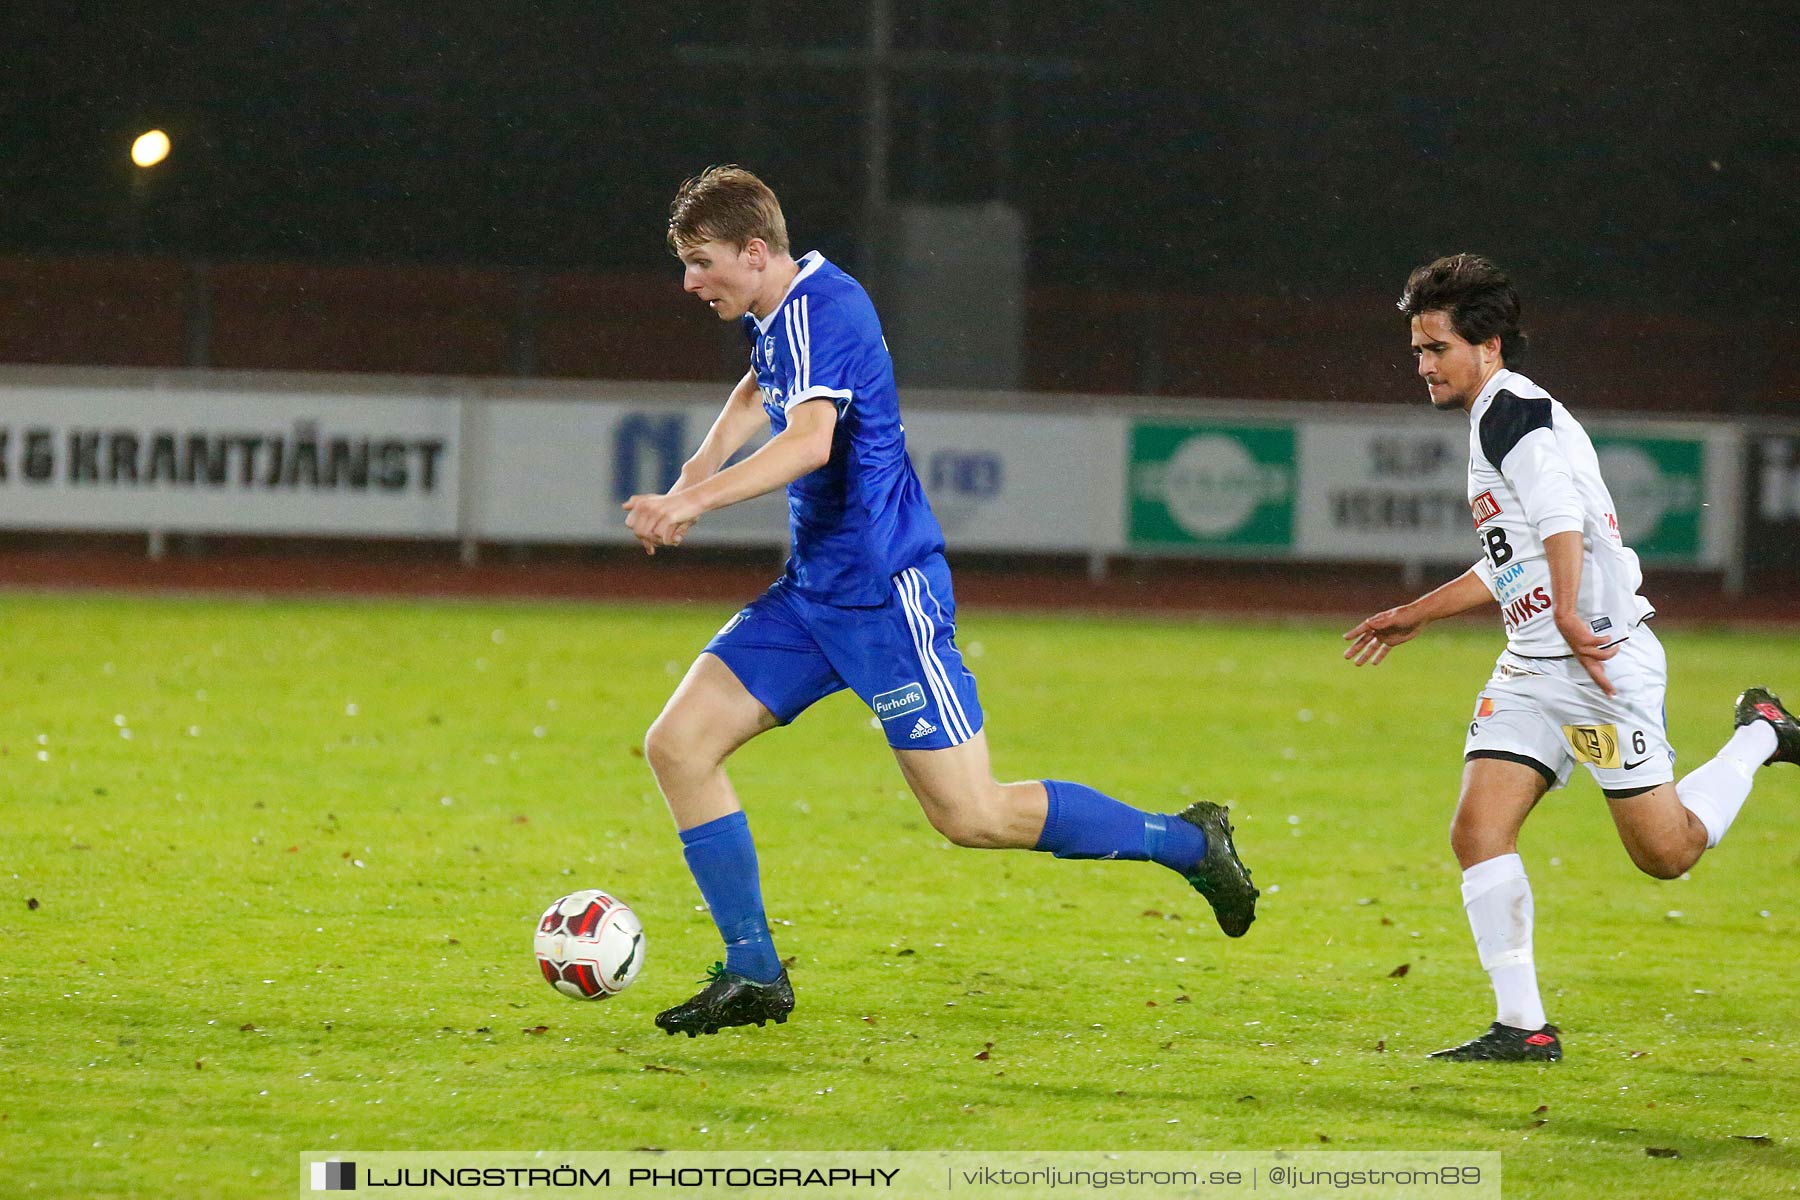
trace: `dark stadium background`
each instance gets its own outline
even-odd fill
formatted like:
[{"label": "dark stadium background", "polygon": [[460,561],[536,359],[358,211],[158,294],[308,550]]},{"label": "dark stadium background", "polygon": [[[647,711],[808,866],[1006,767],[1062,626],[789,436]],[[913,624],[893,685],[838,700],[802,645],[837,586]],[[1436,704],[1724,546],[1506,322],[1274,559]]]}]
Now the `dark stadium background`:
[{"label": "dark stadium background", "polygon": [[[854,264],[865,251],[866,46],[872,14],[887,9],[894,52],[887,173],[894,202],[1006,201],[1024,213],[1029,249],[1025,384],[1031,388],[1355,400],[1410,399],[1404,341],[1390,305],[1408,266],[1447,250],[1480,249],[1511,267],[1524,288],[1546,379],[1573,404],[1668,412],[1800,412],[1796,205],[1800,158],[1792,90],[1800,21],[1789,4],[1514,4],[1491,10],[1417,10],[1385,4],[972,2],[612,4],[128,3],[99,7],[19,3],[0,16],[0,131],[5,203],[0,229],[0,362],[719,379],[722,339],[682,297],[659,237],[668,196],[679,179],[714,161],[740,161],[764,173],[784,196],[799,243]],[[126,160],[132,136],[155,125],[171,132],[175,153],[146,180]],[[1011,67],[955,65],[999,52]]]}]

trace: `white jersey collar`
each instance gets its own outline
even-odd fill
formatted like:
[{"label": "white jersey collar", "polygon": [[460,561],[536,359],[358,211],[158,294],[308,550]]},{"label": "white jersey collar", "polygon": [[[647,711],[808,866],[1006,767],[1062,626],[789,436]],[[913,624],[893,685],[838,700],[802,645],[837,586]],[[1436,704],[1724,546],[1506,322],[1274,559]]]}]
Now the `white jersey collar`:
[{"label": "white jersey collar", "polygon": [[799,270],[778,303],[771,311],[767,319],[752,317],[756,322],[759,333],[767,333],[769,326],[798,286],[826,262],[817,250],[808,252],[798,260]]},{"label": "white jersey collar", "polygon": [[1471,415],[1479,408],[1483,408],[1499,391],[1503,389],[1516,373],[1510,369],[1503,367],[1492,376],[1478,394],[1470,409]]}]

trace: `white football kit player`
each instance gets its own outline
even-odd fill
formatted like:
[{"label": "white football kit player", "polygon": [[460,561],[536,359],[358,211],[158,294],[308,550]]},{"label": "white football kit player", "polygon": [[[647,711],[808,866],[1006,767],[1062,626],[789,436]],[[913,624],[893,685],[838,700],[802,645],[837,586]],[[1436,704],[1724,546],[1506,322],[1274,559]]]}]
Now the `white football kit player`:
[{"label": "white football kit player", "polygon": [[[1584,763],[1607,792],[1644,790],[1673,780],[1674,754],[1665,732],[1666,659],[1647,622],[1655,610],[1638,592],[1643,579],[1636,555],[1622,540],[1614,505],[1588,434],[1563,405],[1519,372],[1502,369],[1490,379],[1470,407],[1468,497],[1483,558],[1474,567],[1500,605],[1508,642],[1476,704],[1465,745],[1465,757],[1498,757],[1534,767],[1553,789],[1566,783],[1576,763]],[[1545,539],[1562,532],[1581,533],[1584,549],[1577,609],[1589,628],[1619,650],[1605,667],[1618,694],[1610,698],[1594,683],[1555,626]]]}]

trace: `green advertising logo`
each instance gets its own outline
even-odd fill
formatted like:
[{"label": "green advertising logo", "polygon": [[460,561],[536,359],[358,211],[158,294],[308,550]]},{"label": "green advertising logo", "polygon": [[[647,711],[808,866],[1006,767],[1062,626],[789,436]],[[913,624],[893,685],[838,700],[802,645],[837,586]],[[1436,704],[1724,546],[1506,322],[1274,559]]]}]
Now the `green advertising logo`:
[{"label": "green advertising logo", "polygon": [[1129,541],[1135,546],[1216,546],[1244,550],[1291,550],[1294,526],[1296,457],[1294,428],[1213,424],[1138,424],[1132,428],[1129,484]]},{"label": "green advertising logo", "polygon": [[1705,443],[1700,439],[1606,436],[1593,438],[1603,475],[1615,503],[1623,541],[1643,557],[1668,562],[1698,562],[1701,552]]}]

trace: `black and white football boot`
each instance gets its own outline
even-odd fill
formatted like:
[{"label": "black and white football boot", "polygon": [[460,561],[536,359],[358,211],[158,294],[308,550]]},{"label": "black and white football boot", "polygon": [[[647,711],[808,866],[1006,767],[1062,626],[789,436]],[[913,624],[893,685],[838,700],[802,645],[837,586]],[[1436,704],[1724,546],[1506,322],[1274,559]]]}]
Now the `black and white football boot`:
[{"label": "black and white football boot", "polygon": [[1765,688],[1751,687],[1740,694],[1735,703],[1734,727],[1742,727],[1758,720],[1767,721],[1774,729],[1777,739],[1777,750],[1767,759],[1766,763],[1785,762],[1800,765],[1800,721],[1783,706],[1778,696]]},{"label": "black and white football boot", "polygon": [[1203,857],[1185,877],[1193,888],[1209,901],[1221,929],[1230,937],[1243,937],[1255,919],[1255,905],[1260,892],[1251,883],[1251,874],[1239,857],[1233,842],[1228,808],[1209,801],[1197,801],[1178,814],[1179,818],[1199,828],[1206,839],[1206,851]]},{"label": "black and white football boot", "polygon": [[795,996],[785,968],[771,983],[759,983],[727,970],[722,963],[716,963],[708,969],[706,986],[690,1000],[663,1011],[655,1019],[656,1025],[670,1035],[685,1033],[691,1038],[701,1034],[714,1034],[724,1027],[746,1025],[764,1026],[768,1021],[784,1024],[795,1005]]},{"label": "black and white football boot", "polygon": [[1487,1032],[1464,1044],[1430,1053],[1427,1057],[1435,1060],[1470,1062],[1555,1062],[1562,1058],[1559,1028],[1548,1023],[1538,1030],[1521,1029],[1495,1021]]}]

